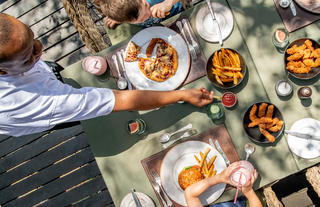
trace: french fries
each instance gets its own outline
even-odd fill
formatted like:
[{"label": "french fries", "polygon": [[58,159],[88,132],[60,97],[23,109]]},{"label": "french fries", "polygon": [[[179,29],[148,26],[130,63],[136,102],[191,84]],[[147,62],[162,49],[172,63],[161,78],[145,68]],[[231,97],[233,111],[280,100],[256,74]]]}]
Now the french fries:
[{"label": "french fries", "polygon": [[213,156],[207,163],[207,156],[210,151],[210,148],[207,148],[204,153],[200,152],[200,160],[195,154],[194,156],[200,167],[200,171],[205,177],[206,178],[213,176],[216,174],[216,170],[214,170],[214,162],[216,158],[216,156]]},{"label": "french fries", "polygon": [[232,51],[227,49],[221,48],[221,51],[216,51],[213,56],[212,61],[213,66],[212,69],[212,73],[214,74],[215,78],[220,85],[224,85],[224,83],[229,82],[233,82],[233,84],[237,84],[239,83],[239,79],[243,78],[242,70],[240,64],[240,59],[237,53],[232,52]]}]

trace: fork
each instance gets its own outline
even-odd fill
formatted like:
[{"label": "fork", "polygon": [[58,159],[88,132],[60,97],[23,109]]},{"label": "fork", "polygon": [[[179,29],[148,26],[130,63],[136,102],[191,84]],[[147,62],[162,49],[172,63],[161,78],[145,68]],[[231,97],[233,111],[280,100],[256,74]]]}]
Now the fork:
[{"label": "fork", "polygon": [[164,148],[167,148],[176,142],[186,137],[188,137],[192,135],[192,132],[190,131],[188,131],[186,132],[178,138],[164,144],[163,145]]},{"label": "fork", "polygon": [[160,176],[158,174],[154,169],[152,172],[152,175],[155,181],[158,185],[163,193],[165,197],[166,202],[169,207],[173,205],[167,194],[163,188],[161,182]]},{"label": "fork", "polygon": [[151,183],[153,187],[158,194],[164,207],[168,207],[167,203],[166,203],[161,195],[160,191],[160,187],[156,182],[152,180]]},{"label": "fork", "polygon": [[190,29],[186,19],[182,19],[182,22],[184,26],[185,29],[186,27],[186,34],[187,32],[191,40],[191,44],[194,49],[195,49],[197,55],[198,54],[200,53],[200,49],[199,46],[192,36],[191,29]]},{"label": "fork", "polygon": [[122,66],[124,78],[125,78],[128,84],[128,89],[130,90],[134,89],[132,87],[132,85],[128,77],[127,77],[125,65],[124,66],[125,53],[124,49],[121,49],[117,54]]},{"label": "fork", "polygon": [[189,42],[185,34],[184,30],[180,21],[177,21],[176,24],[181,32],[182,35],[186,42],[191,55],[192,60],[195,60],[197,58],[197,54],[195,50],[191,44]]}]

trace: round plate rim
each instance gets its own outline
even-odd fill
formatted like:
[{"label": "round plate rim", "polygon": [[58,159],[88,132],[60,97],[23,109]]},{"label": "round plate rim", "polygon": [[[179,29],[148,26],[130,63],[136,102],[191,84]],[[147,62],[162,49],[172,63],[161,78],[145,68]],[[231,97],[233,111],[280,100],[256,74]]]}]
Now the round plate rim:
[{"label": "round plate rim", "polygon": [[296,3],[302,8],[312,13],[316,14],[320,14],[320,8],[319,11],[315,11],[307,7],[304,7],[306,6],[302,4],[299,0],[295,0]]},{"label": "round plate rim", "polygon": [[[176,35],[177,35],[183,44],[186,50],[183,50],[187,52],[186,60],[187,58],[188,62],[188,67],[184,75],[184,78],[180,80],[178,84],[172,85],[171,85],[168,87],[162,89],[156,88],[149,88],[141,87],[137,84],[134,84],[135,80],[131,77],[130,78],[130,73],[127,72],[128,79],[130,80],[130,81],[137,89],[142,90],[154,90],[161,91],[174,90],[180,87],[186,79],[187,78],[189,73],[190,73],[191,62],[190,53],[187,46],[186,42],[184,40],[181,35],[172,29],[164,26],[152,26],[139,31],[129,40],[125,49],[125,53],[128,49],[130,41],[132,41],[139,35],[147,30],[161,29],[159,30],[161,31],[166,30],[172,32]],[[162,84],[164,83],[175,76],[177,73],[168,79],[162,82],[157,82],[150,79],[145,76],[139,69],[138,72],[141,73],[144,78],[148,81],[149,81],[153,82],[157,84]],[[127,63],[127,62],[124,61],[125,67]],[[144,44],[142,45],[144,45],[148,42],[144,42]],[[178,64],[178,70],[179,68],[179,62]],[[179,55],[178,53],[178,57],[179,59]]]},{"label": "round plate rim", "polygon": [[[197,23],[201,21],[197,20],[199,19],[200,11],[206,7],[208,5],[204,4],[201,8],[199,8],[196,15],[195,22],[196,29],[199,35],[205,40],[209,42],[215,43],[219,42],[218,38],[217,40],[210,39],[204,36],[203,35],[199,30],[200,30],[199,27],[201,23]],[[217,7],[214,5],[218,5],[227,9],[229,15],[230,13],[231,15],[232,23],[231,28],[227,35],[224,37],[222,37],[223,40],[227,39],[231,34],[233,30],[234,26],[234,21],[232,11],[226,6],[220,3],[216,2],[211,2],[212,7],[213,9]]]},{"label": "round plate rim", "polygon": [[[287,139],[287,141],[290,151],[295,154],[295,155],[304,159],[313,159],[319,157],[320,155],[312,157],[304,157],[298,154],[292,149],[291,144],[289,144],[289,140],[291,139],[295,139],[294,136],[292,136],[288,134]],[[298,120],[294,122],[290,128],[290,132],[291,131],[293,126],[299,122],[302,122],[307,119],[311,119],[315,120],[316,119],[311,118],[307,117],[309,118],[303,118]],[[315,121],[319,121],[320,122],[319,120],[317,120]]]},{"label": "round plate rim", "polygon": [[[139,198],[139,196],[146,198],[145,199],[151,202],[147,203],[149,204],[153,204],[148,206],[149,207],[155,207],[155,205],[152,199],[151,198],[151,197],[144,193],[140,192],[135,192]],[[127,194],[126,194],[123,198],[120,203],[120,207],[126,207],[128,206],[124,206],[124,202],[127,200],[130,201],[128,200],[133,200],[132,195],[133,194],[129,193]]]},{"label": "round plate rim", "polygon": [[[193,142],[198,142],[207,146],[210,147],[211,150],[214,150],[217,155],[217,157],[219,156],[220,158],[218,159],[222,159],[224,164],[224,168],[227,168],[226,162],[224,160],[222,156],[217,150],[207,143],[203,141],[194,140],[190,140],[178,144],[174,146],[167,151],[163,157],[163,158],[160,165],[160,179],[163,174],[162,173],[163,162],[164,164],[165,159],[172,150],[178,146],[182,145],[183,144],[191,144]],[[226,187],[226,184],[224,183],[220,183],[220,185],[224,185],[223,190],[219,196],[218,196],[216,200],[222,195]],[[180,201],[173,200],[171,196],[167,193],[170,198],[180,205],[184,206],[184,204],[179,202]],[[216,201],[214,200],[209,203]]]}]

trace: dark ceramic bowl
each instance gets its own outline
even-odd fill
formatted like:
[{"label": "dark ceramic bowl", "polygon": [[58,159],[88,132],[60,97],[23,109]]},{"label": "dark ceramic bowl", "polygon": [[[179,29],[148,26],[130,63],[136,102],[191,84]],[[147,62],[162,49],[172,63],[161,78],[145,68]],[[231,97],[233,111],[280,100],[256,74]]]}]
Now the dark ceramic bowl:
[{"label": "dark ceramic bowl", "polygon": [[[256,143],[261,143],[265,144],[270,143],[265,137],[266,136],[262,135],[260,131],[258,126],[252,127],[253,128],[248,127],[249,123],[251,123],[251,121],[249,117],[250,112],[254,104],[247,109],[247,110],[244,116],[243,121],[243,126],[247,134],[252,141]],[[283,119],[282,115],[279,109],[274,105],[273,119],[277,117],[279,120],[283,120]],[[282,128],[277,132],[271,132],[269,133],[275,137],[275,143],[279,139],[284,129],[284,125],[286,124],[283,124]],[[269,105],[271,105],[271,103],[265,102],[260,102],[255,104],[258,106],[258,110],[257,110],[256,114],[257,116],[258,112],[260,104],[265,103],[266,103]]]},{"label": "dark ceramic bowl", "polygon": [[[317,76],[320,72],[320,67],[311,68],[311,69],[309,73],[305,73],[299,74],[300,73],[295,73],[288,71],[289,74],[298,79],[304,80],[308,80],[313,78]],[[311,41],[314,48],[315,49],[320,48],[319,42],[318,44],[315,40],[314,40],[307,38],[302,38],[294,41],[287,46],[286,51],[294,45],[300,46],[304,44],[305,40],[307,40],[307,39]],[[287,63],[289,62],[287,59],[290,55],[285,52],[284,56],[285,70],[287,70],[286,67]]]},{"label": "dark ceramic bowl", "polygon": [[[237,84],[235,84],[232,82],[225,82],[224,85],[220,85],[217,81],[214,74],[212,72],[213,65],[212,61],[214,54],[216,51],[210,56],[207,62],[207,67],[206,65],[207,72],[207,76],[210,81],[215,87],[223,89],[230,89],[235,87],[239,85],[242,81],[247,73],[246,66],[245,62],[243,58],[236,50],[228,48],[224,48],[230,50],[235,53],[238,54],[240,61],[241,73],[243,74],[243,78],[241,78],[239,79]],[[217,50],[217,52],[220,52],[222,50]]]}]

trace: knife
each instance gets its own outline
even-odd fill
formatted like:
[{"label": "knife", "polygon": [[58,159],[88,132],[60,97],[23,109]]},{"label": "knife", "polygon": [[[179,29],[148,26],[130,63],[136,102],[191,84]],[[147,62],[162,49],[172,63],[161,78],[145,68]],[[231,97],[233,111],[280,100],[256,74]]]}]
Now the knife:
[{"label": "knife", "polygon": [[[216,149],[220,152],[218,153],[222,154],[222,156],[225,161],[228,167],[229,164],[230,166],[230,160],[229,160],[224,152],[221,147],[217,139],[215,142]],[[210,145],[212,142],[212,146],[213,145],[211,137],[210,139],[209,138]],[[211,142],[210,141],[210,140],[211,138]]]},{"label": "knife", "polygon": [[135,189],[131,189],[131,193],[133,197],[136,207],[142,207],[142,203],[141,205],[140,201],[135,193]]},{"label": "knife", "polygon": [[211,14],[211,16],[212,18],[214,23],[215,21],[218,27],[219,33],[218,31],[219,35],[219,44],[222,46],[223,43],[221,30],[216,17],[212,9],[211,3],[210,0],[206,0],[206,2],[208,6],[209,10]]},{"label": "knife", "polygon": [[121,66],[122,64],[124,78],[125,78],[128,84],[128,89],[131,90],[133,89],[132,84],[129,79],[126,73],[126,70],[124,65],[125,53],[123,49],[121,49],[119,57],[120,55],[121,59]]},{"label": "knife", "polygon": [[295,5],[294,6],[293,0],[291,0],[290,5],[289,5],[292,13],[294,17],[295,16],[297,15]]},{"label": "knife", "polygon": [[285,133],[296,137],[298,138],[307,139],[311,140],[309,139],[320,141],[320,136],[318,136],[307,134],[296,132],[291,131],[287,130],[285,130]]}]

